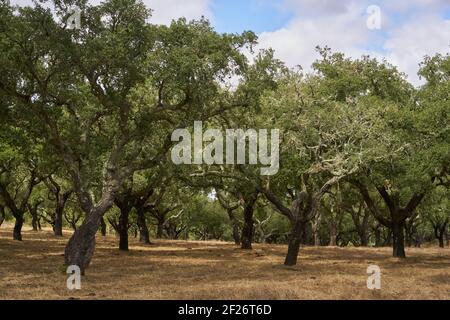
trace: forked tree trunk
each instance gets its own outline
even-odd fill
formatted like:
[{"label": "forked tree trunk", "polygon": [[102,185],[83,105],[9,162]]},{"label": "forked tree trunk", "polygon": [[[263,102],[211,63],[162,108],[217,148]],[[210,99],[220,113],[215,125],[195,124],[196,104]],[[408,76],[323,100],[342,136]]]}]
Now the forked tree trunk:
[{"label": "forked tree trunk", "polygon": [[392,224],[393,249],[393,256],[396,257],[400,258],[404,258],[406,257],[405,252],[404,231],[404,222],[397,222],[393,221]]},{"label": "forked tree trunk", "polygon": [[139,239],[141,243],[147,244],[151,244],[148,227],[147,226],[145,216],[145,212],[141,210],[137,210],[137,223],[139,230]]}]

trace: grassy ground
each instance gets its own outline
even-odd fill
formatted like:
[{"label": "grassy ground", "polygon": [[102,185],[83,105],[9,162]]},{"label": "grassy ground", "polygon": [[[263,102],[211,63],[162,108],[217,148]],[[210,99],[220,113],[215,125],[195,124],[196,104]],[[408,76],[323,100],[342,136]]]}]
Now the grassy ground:
[{"label": "grassy ground", "polygon": [[[286,246],[270,245],[255,245],[254,251],[242,251],[230,243],[212,242],[157,241],[151,246],[142,246],[132,238],[130,252],[118,252],[115,236],[97,237],[97,248],[91,265],[82,281],[82,290],[70,292],[66,287],[66,276],[63,266],[63,254],[68,235],[61,238],[54,237],[49,230],[34,232],[25,226],[23,234],[24,242],[11,241],[12,229],[10,225],[0,227],[0,299],[228,299],[450,299],[450,249],[428,248],[407,250],[408,259],[400,261],[391,257],[391,248],[350,248],[312,247],[302,248],[298,266],[289,268],[282,266]],[[380,265],[382,273],[382,290],[368,291],[366,284],[366,267],[372,264]]]}]

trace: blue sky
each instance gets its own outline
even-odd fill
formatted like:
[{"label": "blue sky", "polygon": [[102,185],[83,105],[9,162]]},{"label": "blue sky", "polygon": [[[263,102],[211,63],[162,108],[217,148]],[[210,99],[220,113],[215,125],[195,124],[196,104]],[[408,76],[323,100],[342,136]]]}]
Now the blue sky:
[{"label": "blue sky", "polygon": [[287,22],[294,18],[294,14],[287,10],[283,10],[276,1],[264,1],[250,0],[246,1],[238,0],[217,0],[211,3],[211,9],[214,16],[213,24],[219,32],[241,32],[245,30],[251,30],[258,33],[270,31],[274,31],[285,26]]},{"label": "blue sky", "polygon": [[[414,84],[421,84],[417,74],[419,64],[425,55],[433,55],[438,52],[445,53],[450,52],[450,0],[142,0],[146,5],[154,10],[151,22],[159,24],[168,24],[173,19],[184,17],[188,19],[198,19],[203,16],[207,17],[219,32],[240,32],[251,29],[259,35],[259,48],[273,48],[277,57],[284,61],[290,66],[300,65],[307,70],[317,57],[315,49],[316,45],[328,46],[336,51],[340,51],[351,57],[357,58],[364,54],[368,54],[379,59],[385,59],[407,74],[410,81]],[[380,11],[380,28],[370,29],[367,23],[370,16],[367,11],[371,5],[377,5]],[[29,4],[32,0],[9,0],[16,4]],[[98,3],[102,0],[90,0],[91,3]]]}]

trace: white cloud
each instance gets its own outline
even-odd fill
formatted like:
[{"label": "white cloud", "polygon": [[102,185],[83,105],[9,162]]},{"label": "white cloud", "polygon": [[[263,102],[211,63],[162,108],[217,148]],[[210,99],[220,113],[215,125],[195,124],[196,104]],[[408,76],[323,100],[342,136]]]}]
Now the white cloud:
[{"label": "white cloud", "polygon": [[[369,0],[365,1],[347,0],[340,1],[324,0],[285,0],[285,7],[296,13],[292,21],[282,28],[273,32],[264,32],[260,34],[260,48],[270,47],[274,49],[277,57],[284,61],[290,66],[301,65],[307,70],[318,56],[315,50],[316,45],[329,46],[335,51],[340,51],[351,57],[356,58],[364,54],[369,54],[374,57],[380,58],[384,57],[408,75],[408,80],[418,86],[421,82],[417,75],[419,64],[425,55],[432,55],[438,52],[450,52],[450,20],[445,20],[438,15],[445,8],[450,8],[448,0],[373,1]],[[374,2],[380,6],[382,14],[382,25],[380,30],[369,30],[366,25],[367,15],[366,8]],[[394,13],[403,15],[400,20]]]},{"label": "white cloud", "polygon": [[151,22],[158,24],[169,24],[173,19],[177,19],[184,16],[187,20],[198,19],[204,16],[213,21],[213,15],[210,9],[210,0],[191,0],[187,1],[173,0],[142,0],[149,8],[153,9],[153,12]]},{"label": "white cloud", "polygon": [[372,31],[366,27],[366,19],[363,15],[366,9],[355,4],[344,8],[335,8],[334,14],[318,15],[314,17],[297,17],[287,26],[279,30],[272,32],[265,32],[260,34],[259,42],[261,47],[272,47],[276,52],[277,57],[284,61],[290,66],[301,65],[307,70],[318,56],[315,50],[316,46],[328,46],[337,51],[341,51],[353,56],[359,56],[367,51],[363,50],[372,36]]},{"label": "white cloud", "polygon": [[423,59],[425,55],[433,55],[438,52],[443,53],[450,52],[450,20],[443,20],[435,16],[428,16],[410,22],[393,31],[391,36],[386,42],[384,47],[389,53],[387,57],[390,62],[398,66],[400,70],[408,74],[409,79],[412,83],[417,84],[421,82],[417,75],[418,65]]},{"label": "white cloud", "polygon": [[[213,15],[210,9],[210,4],[211,0],[191,0],[187,1],[175,0],[142,0],[145,5],[153,10],[151,22],[157,24],[169,24],[173,19],[177,19],[184,16],[188,20],[199,19],[203,16],[213,21]],[[11,0],[11,4],[16,4],[21,6],[32,5],[32,0]],[[99,4],[103,0],[90,0],[89,3],[94,4]]]}]

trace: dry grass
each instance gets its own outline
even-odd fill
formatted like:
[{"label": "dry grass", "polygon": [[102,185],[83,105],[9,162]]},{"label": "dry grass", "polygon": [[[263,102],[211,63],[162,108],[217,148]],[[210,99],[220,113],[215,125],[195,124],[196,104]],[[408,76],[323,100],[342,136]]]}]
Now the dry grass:
[{"label": "dry grass", "polygon": [[[61,239],[54,237],[48,229],[37,233],[25,228],[23,242],[11,241],[12,227],[4,224],[0,229],[0,299],[66,299],[70,298],[91,299],[446,299],[450,299],[450,249],[428,248],[407,250],[408,259],[401,261],[390,257],[392,249],[307,247],[302,249],[298,266],[290,268],[282,266],[286,246],[266,245],[256,245],[253,251],[242,251],[230,243],[214,242],[158,241],[154,246],[142,246],[131,238],[131,252],[118,252],[117,239],[112,236],[106,238],[98,237],[96,253],[87,274],[82,280],[82,289],[78,291],[66,290],[66,275],[62,266],[64,246],[68,239],[67,235]],[[382,289],[377,291],[369,291],[366,286],[366,267],[371,264],[380,265],[382,272]]]}]

